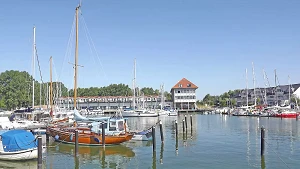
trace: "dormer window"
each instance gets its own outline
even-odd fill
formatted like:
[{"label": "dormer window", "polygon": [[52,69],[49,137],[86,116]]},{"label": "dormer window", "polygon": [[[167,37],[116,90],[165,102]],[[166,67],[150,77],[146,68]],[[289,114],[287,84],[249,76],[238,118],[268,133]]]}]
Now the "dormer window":
[{"label": "dormer window", "polygon": [[182,84],[177,85],[181,88],[182,86]]},{"label": "dormer window", "polygon": [[191,84],[187,84],[187,87],[191,87]]}]

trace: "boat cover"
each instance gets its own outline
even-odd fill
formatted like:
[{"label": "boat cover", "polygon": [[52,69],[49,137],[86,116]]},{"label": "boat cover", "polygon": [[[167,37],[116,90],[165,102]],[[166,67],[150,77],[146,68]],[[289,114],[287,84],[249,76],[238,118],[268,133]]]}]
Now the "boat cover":
[{"label": "boat cover", "polygon": [[32,133],[25,130],[8,130],[8,131],[1,134],[3,148],[5,152],[13,152],[23,150],[25,150],[37,147],[37,141]]}]

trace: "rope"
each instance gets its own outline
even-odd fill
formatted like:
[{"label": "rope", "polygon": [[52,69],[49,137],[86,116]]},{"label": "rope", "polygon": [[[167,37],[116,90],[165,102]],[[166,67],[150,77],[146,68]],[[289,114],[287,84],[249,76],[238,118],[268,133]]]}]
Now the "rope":
[{"label": "rope", "polygon": [[[274,151],[271,147],[271,149],[277,156],[286,166],[286,167],[290,169],[290,168],[287,164],[287,163],[283,161],[283,160],[276,151]],[[264,140],[267,144],[270,148],[270,145],[264,138]]]},{"label": "rope", "polygon": [[39,59],[37,49],[35,45],[36,56],[38,64],[39,71],[42,84],[43,82],[44,84],[43,80],[41,70]]},{"label": "rope", "polygon": [[59,142],[59,143],[54,146],[46,146],[49,148],[53,148],[57,147],[62,143],[68,138],[69,138],[71,134],[74,134],[72,133],[67,136],[69,137],[67,137],[63,140]]}]

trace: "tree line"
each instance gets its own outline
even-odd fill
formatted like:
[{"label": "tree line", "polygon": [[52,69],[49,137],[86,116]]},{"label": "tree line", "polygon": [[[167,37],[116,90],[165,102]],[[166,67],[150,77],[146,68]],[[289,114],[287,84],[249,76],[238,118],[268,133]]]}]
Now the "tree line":
[{"label": "tree line", "polygon": [[219,106],[223,107],[230,106],[234,106],[236,105],[236,101],[233,97],[240,93],[240,90],[229,90],[229,91],[224,93],[220,95],[216,95],[214,96],[209,94],[205,95],[205,96],[202,101],[198,100],[197,103],[197,105],[202,106],[206,105],[209,106]]},{"label": "tree line", "polygon": [[[28,72],[24,71],[11,70],[7,70],[7,71],[0,73],[0,108],[5,108],[9,110],[18,108],[23,107],[30,107],[32,104],[32,97],[33,91],[32,84],[33,78]],[[84,96],[133,96],[133,91],[128,85],[124,84],[111,84],[103,87],[77,88],[77,97]],[[38,104],[44,105],[48,104],[49,100],[49,94],[50,82],[41,83],[35,80],[34,87],[34,105],[40,105]],[[68,90],[62,82],[52,82],[53,96],[54,98],[63,97],[73,97],[74,93],[73,89]],[[159,96],[161,92],[157,89],[154,89],[150,87],[145,87],[143,88],[136,88],[136,95],[146,95],[144,96],[154,95]],[[166,100],[171,100],[171,95],[167,90],[164,94]]]}]

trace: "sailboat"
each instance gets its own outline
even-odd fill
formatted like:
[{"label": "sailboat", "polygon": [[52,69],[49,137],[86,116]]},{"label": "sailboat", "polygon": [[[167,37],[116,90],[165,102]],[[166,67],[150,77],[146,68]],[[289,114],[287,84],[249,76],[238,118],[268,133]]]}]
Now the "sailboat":
[{"label": "sailboat", "polygon": [[[136,58],[134,61],[134,71],[133,88],[133,108],[128,110],[126,109],[125,108],[122,112],[122,116],[125,117],[157,117],[158,115],[158,113],[154,111],[150,111],[144,108],[144,107],[140,109],[136,109]],[[138,105],[137,107],[139,107]]]},{"label": "sailboat", "polygon": [[[126,125],[123,119],[119,121],[110,121],[110,117],[106,119],[100,120],[91,126],[77,126],[77,123],[74,123],[73,127],[68,127],[55,125],[47,128],[47,132],[57,141],[66,143],[75,144],[75,131],[77,130],[79,134],[78,140],[78,144],[83,145],[87,145],[98,146],[103,144],[102,135],[100,128],[104,127],[106,131],[105,134],[105,144],[109,145],[118,144],[128,141],[133,137],[133,134],[128,133],[126,129]],[[80,7],[80,3],[76,8],[76,42],[75,53],[74,76],[74,114],[79,115],[78,111],[76,107],[77,93],[77,77],[78,71],[77,73],[78,61],[78,15],[81,5]],[[84,119],[81,115],[82,121],[91,120],[89,119]],[[110,130],[112,132],[106,132]]]}]

